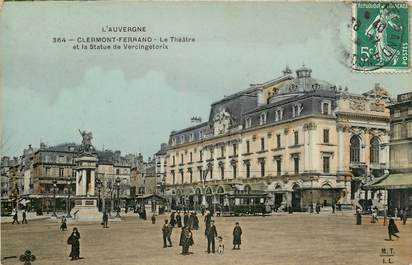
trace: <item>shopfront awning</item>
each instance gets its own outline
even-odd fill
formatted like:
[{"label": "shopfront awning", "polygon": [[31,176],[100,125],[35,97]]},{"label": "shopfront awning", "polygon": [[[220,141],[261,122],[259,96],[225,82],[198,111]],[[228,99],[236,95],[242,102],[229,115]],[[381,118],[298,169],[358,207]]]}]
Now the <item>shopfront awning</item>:
[{"label": "shopfront awning", "polygon": [[370,185],[369,184],[369,188],[374,189],[407,189],[412,188],[412,172],[410,173],[406,173],[392,174],[388,175],[384,178],[382,178],[378,180]]}]

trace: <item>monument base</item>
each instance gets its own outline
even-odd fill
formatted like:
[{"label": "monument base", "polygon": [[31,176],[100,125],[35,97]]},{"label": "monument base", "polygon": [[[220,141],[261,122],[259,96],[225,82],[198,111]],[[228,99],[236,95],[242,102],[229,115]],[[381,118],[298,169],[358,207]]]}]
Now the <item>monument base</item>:
[{"label": "monument base", "polygon": [[101,222],[102,220],[102,215],[98,210],[97,203],[97,199],[95,198],[91,198],[87,197],[89,198],[79,198],[75,199],[75,207],[72,209],[71,214],[72,215],[74,220],[79,221],[97,221]]}]

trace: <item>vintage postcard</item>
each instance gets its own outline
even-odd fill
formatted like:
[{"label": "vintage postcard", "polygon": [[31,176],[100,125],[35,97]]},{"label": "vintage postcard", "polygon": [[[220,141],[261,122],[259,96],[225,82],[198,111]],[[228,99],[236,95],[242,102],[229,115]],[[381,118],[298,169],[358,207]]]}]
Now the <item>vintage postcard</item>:
[{"label": "vintage postcard", "polygon": [[1,264],[49,265],[66,264],[104,265],[233,264],[341,265],[412,264],[412,82],[410,46],[411,3],[407,1],[346,1],[342,2],[296,1],[225,1],[205,2],[181,1],[5,1],[0,10],[0,149],[1,205]]}]

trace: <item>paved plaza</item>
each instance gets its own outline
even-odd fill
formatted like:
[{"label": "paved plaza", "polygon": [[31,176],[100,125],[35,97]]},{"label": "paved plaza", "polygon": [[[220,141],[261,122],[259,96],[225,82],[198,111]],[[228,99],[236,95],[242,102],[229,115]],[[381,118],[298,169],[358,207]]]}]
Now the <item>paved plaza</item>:
[{"label": "paved plaza", "polygon": [[[129,265],[145,264],[282,264],[383,264],[382,249],[393,249],[395,255],[390,259],[395,264],[409,264],[412,260],[412,223],[404,225],[397,222],[400,233],[400,240],[387,241],[387,228],[381,224],[371,224],[369,217],[363,217],[363,225],[359,226],[355,225],[355,218],[351,215],[328,214],[312,215],[305,213],[296,213],[292,214],[280,214],[264,217],[215,217],[218,234],[223,235],[225,246],[224,254],[210,254],[206,253],[207,243],[204,234],[204,223],[200,214],[201,226],[199,230],[194,232],[194,245],[190,249],[193,254],[185,256],[180,255],[181,249],[178,245],[180,229],[174,229],[172,237],[173,248],[163,248],[161,227],[166,215],[158,216],[156,225],[133,216],[124,217],[122,222],[110,222],[110,229],[104,229],[97,223],[86,223],[68,224],[68,231],[59,231],[59,222],[48,220],[34,220],[25,225],[1,224],[1,250],[2,264],[23,264],[16,258],[3,258],[22,254],[26,249],[30,249],[37,259],[33,264],[45,265],[54,264],[98,264],[102,265],[115,264]],[[66,242],[74,225],[78,227],[81,235],[81,260],[69,261],[70,246]],[[243,232],[241,250],[231,250],[232,232],[235,221],[240,221]]]}]

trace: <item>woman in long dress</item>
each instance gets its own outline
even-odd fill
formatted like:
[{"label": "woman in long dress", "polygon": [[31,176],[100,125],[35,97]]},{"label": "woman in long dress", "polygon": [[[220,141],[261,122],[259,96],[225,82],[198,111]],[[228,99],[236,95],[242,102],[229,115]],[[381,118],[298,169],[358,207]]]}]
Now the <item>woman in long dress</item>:
[{"label": "woman in long dress", "polygon": [[80,232],[79,234],[77,227],[73,228],[73,232],[72,233],[68,239],[68,244],[72,245],[71,246],[71,251],[69,257],[71,257],[71,260],[76,260],[80,258],[80,240],[79,242],[80,236]]}]

